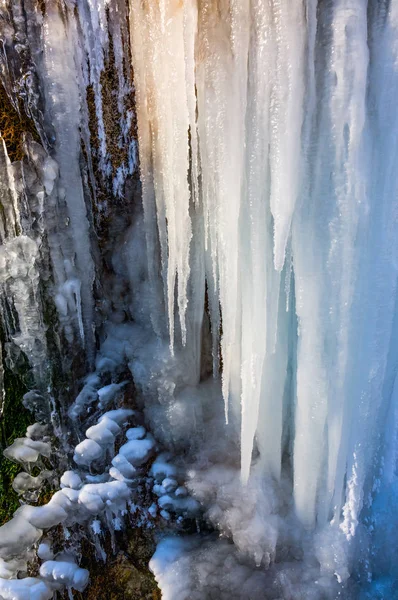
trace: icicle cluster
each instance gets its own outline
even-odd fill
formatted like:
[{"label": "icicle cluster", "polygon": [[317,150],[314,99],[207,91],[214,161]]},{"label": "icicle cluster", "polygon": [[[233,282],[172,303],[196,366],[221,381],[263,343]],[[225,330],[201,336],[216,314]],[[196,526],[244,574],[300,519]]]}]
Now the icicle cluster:
[{"label": "icicle cluster", "polygon": [[[398,355],[393,340],[397,270],[396,177],[394,172],[396,111],[393,105],[397,83],[397,8],[394,2],[389,5],[341,0],[318,6],[313,0],[280,2],[234,0],[145,2],[130,0],[131,43],[135,73],[140,161],[149,258],[152,271],[163,273],[171,343],[173,347],[176,297],[183,345],[185,341],[187,305],[202,303],[206,279],[215,360],[221,344],[223,392],[227,420],[230,407],[241,414],[241,466],[243,483],[249,478],[254,443],[265,474],[280,478],[283,454],[287,449],[293,456],[295,507],[301,522],[309,528],[343,514],[342,530],[352,532],[362,504],[364,484],[377,448],[374,432],[382,430],[385,417],[397,399],[385,382],[393,376]],[[157,238],[162,262],[157,264]]]}]

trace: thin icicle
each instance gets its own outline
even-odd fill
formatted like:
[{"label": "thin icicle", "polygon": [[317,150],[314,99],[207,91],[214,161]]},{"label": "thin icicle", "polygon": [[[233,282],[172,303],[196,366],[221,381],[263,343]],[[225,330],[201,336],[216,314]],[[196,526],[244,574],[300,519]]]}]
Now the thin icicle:
[{"label": "thin icicle", "polygon": [[281,271],[284,264],[286,247],[290,231],[290,227],[296,201],[300,167],[300,136],[303,117],[304,77],[304,58],[305,32],[302,0],[273,0],[273,25],[275,34],[276,61],[270,110],[272,134],[271,155],[270,159],[271,175],[270,207],[274,221],[274,261],[276,270]]}]

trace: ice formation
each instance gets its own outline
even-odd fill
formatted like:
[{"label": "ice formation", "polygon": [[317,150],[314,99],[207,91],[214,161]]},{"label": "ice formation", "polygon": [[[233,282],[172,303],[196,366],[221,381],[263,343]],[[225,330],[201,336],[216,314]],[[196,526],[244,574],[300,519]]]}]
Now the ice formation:
[{"label": "ice formation", "polygon": [[[398,409],[397,179],[398,0],[127,0],[3,0],[0,4],[0,80],[14,111],[27,114],[35,131],[20,139],[22,160],[11,160],[10,132],[0,130],[0,280],[1,325],[0,419],[10,371],[29,387],[22,403],[33,411],[37,423],[14,439],[3,455],[24,467],[12,483],[22,505],[0,530],[0,598],[44,600],[65,588],[84,591],[90,575],[70,558],[82,530],[91,539],[99,560],[107,558],[100,539],[109,534],[115,547],[115,531],[134,525],[156,529],[159,544],[150,564],[165,599],[248,598],[258,599],[397,598]],[[43,484],[51,488],[51,499],[40,507],[37,501]],[[62,551],[52,548],[56,526],[63,530]],[[36,559],[38,575],[29,578],[27,564]]]}]

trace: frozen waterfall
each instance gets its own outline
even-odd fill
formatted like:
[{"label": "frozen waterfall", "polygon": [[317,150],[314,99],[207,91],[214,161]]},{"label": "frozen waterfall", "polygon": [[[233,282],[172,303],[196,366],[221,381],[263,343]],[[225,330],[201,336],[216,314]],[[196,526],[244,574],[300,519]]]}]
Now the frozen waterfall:
[{"label": "frozen waterfall", "polygon": [[[135,71],[140,162],[148,237],[151,241],[156,218],[171,342],[174,338],[174,306],[177,301],[183,344],[186,336],[186,309],[203,291],[202,279],[206,280],[215,339],[213,352],[221,345],[223,393],[226,408],[241,413],[241,463],[243,484],[249,479],[254,444],[257,444],[263,472],[279,481],[284,452],[290,453],[293,461],[294,499],[298,519],[309,529],[345,514],[342,529],[354,533],[366,481],[392,441],[384,438],[386,416],[395,400],[391,386],[383,390],[383,384],[395,376],[397,361],[393,330],[397,276],[396,252],[395,93],[397,78],[397,6],[380,3],[337,1],[326,5],[298,0],[287,2],[240,1],[143,3],[131,1],[131,41]],[[190,246],[204,245],[204,268],[192,269],[189,260]],[[202,225],[193,232],[192,219],[199,219]],[[219,310],[222,317],[222,335],[219,334]],[[156,250],[148,260],[158,261]]]},{"label": "frozen waterfall", "polygon": [[[89,574],[76,560],[83,539],[89,539],[99,561],[104,559],[107,534],[113,553],[131,527],[152,530],[157,546],[150,565],[165,600],[204,600],[213,598],[305,600],[398,598],[398,382],[398,106],[398,0],[0,0],[0,75],[4,112],[25,125],[18,140],[0,114],[0,337],[3,359],[0,419],[7,404],[7,377],[20,377],[26,390],[23,402],[39,423],[9,440],[5,456],[26,468],[12,483],[22,505],[0,529],[0,600],[48,600],[57,591],[87,589]],[[52,498],[41,507],[39,489],[50,485]],[[30,577],[29,564],[36,559],[38,572]]]}]

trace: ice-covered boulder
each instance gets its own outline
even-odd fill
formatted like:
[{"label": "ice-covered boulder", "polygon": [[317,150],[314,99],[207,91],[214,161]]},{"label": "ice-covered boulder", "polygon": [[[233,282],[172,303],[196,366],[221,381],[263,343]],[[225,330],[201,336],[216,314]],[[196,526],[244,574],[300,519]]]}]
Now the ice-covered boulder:
[{"label": "ice-covered boulder", "polygon": [[61,489],[62,488],[66,487],[74,489],[79,489],[82,485],[82,481],[80,477],[76,472],[69,470],[64,472],[60,480]]},{"label": "ice-covered boulder", "polygon": [[43,563],[40,568],[40,576],[46,581],[50,583],[59,583],[68,588],[72,588],[78,591],[83,592],[88,583],[89,579],[89,572],[85,569],[80,568],[75,562],[63,560],[50,560]]},{"label": "ice-covered boulder", "polygon": [[47,582],[37,578],[29,577],[22,579],[0,579],[0,598],[3,600],[52,600],[54,593],[54,591]]},{"label": "ice-covered boulder", "polygon": [[119,454],[125,457],[132,466],[136,467],[140,466],[147,462],[152,454],[155,445],[153,440],[149,438],[145,438],[143,439],[134,439],[130,440],[119,449]]},{"label": "ice-covered boulder", "polygon": [[86,466],[90,466],[95,460],[99,460],[103,457],[104,449],[95,441],[91,439],[85,439],[79,444],[75,448],[74,457],[74,461],[79,465]]},{"label": "ice-covered boulder", "polygon": [[22,438],[16,438],[13,443],[13,444],[6,448],[3,453],[5,457],[9,458],[9,459],[22,464],[28,464],[37,462],[37,461],[41,455],[47,458],[49,458],[51,454],[51,446],[49,443],[31,439],[27,437]]}]

